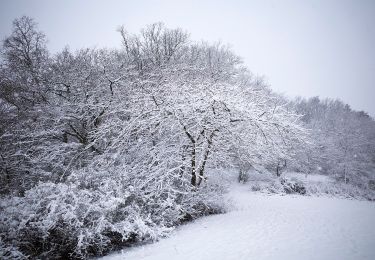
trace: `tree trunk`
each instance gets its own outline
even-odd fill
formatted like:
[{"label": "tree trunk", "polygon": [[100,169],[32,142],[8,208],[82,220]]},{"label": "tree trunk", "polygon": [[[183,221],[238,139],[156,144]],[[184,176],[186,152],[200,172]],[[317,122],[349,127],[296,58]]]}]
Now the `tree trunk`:
[{"label": "tree trunk", "polygon": [[210,145],[211,147],[210,142],[209,144],[206,151],[204,155],[203,161],[201,167],[199,169],[199,178],[197,186],[200,186],[201,183],[203,178],[204,178],[204,173],[205,167],[210,151]]},{"label": "tree trunk", "polygon": [[196,184],[196,154],[195,143],[193,143],[192,149],[191,166],[191,175],[192,173],[191,180],[191,185],[196,186],[197,182]]},{"label": "tree trunk", "polygon": [[277,177],[280,177],[281,173],[280,175],[279,163],[278,161],[276,169],[276,173]]},{"label": "tree trunk", "polygon": [[199,169],[199,175],[198,186],[200,185],[204,177],[204,173],[206,162],[207,162],[211,147],[212,143],[212,140],[216,131],[216,130],[213,132],[212,133],[207,141],[208,143],[207,148],[204,155],[203,161]]}]

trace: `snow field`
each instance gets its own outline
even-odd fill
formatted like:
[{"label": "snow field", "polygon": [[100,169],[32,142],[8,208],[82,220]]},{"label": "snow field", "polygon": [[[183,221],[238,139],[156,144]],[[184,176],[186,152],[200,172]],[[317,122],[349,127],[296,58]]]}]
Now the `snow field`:
[{"label": "snow field", "polygon": [[277,195],[270,196],[249,192],[248,187],[237,185],[228,195],[231,207],[230,211],[225,214],[206,217],[178,228],[170,237],[153,244],[127,249],[103,258],[107,260],[115,260],[122,259],[131,260],[135,259],[160,260],[170,259],[193,260],[200,260],[279,259],[297,260],[304,259],[375,259],[375,204],[371,202],[321,197],[298,196],[289,195],[285,196]]}]

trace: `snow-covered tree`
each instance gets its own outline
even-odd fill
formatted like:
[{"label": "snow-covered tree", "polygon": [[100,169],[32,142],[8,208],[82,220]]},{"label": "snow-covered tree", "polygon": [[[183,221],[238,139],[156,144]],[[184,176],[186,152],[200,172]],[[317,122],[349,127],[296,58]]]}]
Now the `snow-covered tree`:
[{"label": "snow-covered tree", "polygon": [[311,128],[311,133],[315,142],[315,147],[311,152],[310,169],[319,171],[334,176],[338,179],[346,183],[350,182],[360,185],[367,185],[367,180],[375,178],[371,172],[374,166],[373,155],[373,150],[375,146],[374,131],[375,124],[374,120],[365,113],[353,111],[349,106],[338,100],[321,100],[317,97],[307,100],[301,100],[297,101],[297,110],[304,115],[302,119],[305,123],[307,128]]}]

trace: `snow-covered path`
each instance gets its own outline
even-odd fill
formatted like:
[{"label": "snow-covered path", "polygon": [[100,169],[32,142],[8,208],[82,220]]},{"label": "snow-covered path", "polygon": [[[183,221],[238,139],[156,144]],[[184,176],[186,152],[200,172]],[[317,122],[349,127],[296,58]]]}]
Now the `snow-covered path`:
[{"label": "snow-covered path", "polygon": [[275,195],[269,196],[249,192],[245,187],[237,186],[230,194],[233,209],[228,214],[209,216],[178,228],[170,238],[164,239],[154,244],[129,249],[121,253],[116,253],[102,259],[113,260],[123,259],[128,260],[176,260],[183,259],[200,260],[279,259],[299,259],[325,259],[329,260],[338,259],[375,259],[375,203],[360,201],[331,198]]}]

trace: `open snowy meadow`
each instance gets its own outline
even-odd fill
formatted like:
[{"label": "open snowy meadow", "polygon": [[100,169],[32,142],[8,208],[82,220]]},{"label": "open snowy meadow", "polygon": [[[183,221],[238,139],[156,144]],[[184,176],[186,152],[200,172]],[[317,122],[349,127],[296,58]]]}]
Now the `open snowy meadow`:
[{"label": "open snowy meadow", "polygon": [[[312,259],[354,259],[375,259],[375,202],[326,197],[292,195],[266,194],[251,192],[247,185],[235,184],[227,196],[229,211],[224,214],[205,217],[180,227],[169,237],[156,243],[130,248],[103,258],[103,260],[141,260],[161,260],[168,259],[191,260],[211,260],[284,259],[291,260]],[[317,179],[324,179],[324,176],[313,176]]]}]

